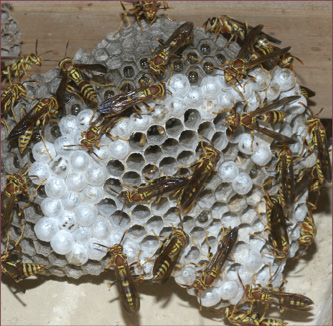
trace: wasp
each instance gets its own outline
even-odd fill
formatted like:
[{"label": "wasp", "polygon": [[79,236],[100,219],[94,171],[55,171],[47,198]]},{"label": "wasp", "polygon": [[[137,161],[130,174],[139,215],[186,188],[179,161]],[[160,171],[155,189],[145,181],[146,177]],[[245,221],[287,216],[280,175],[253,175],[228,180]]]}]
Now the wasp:
[{"label": "wasp", "polygon": [[299,222],[300,230],[300,236],[298,240],[299,245],[303,247],[303,249],[297,257],[299,257],[306,251],[313,241],[316,235],[317,231],[317,230],[312,213],[310,209],[308,209],[307,215],[303,222]]},{"label": "wasp", "polygon": [[208,264],[204,264],[204,269],[200,271],[201,277],[196,279],[193,283],[189,288],[194,288],[198,290],[200,295],[202,290],[203,292],[208,287],[212,287],[212,285],[215,280],[220,274],[223,266],[227,258],[231,252],[237,240],[238,232],[238,227],[233,228],[232,230],[230,226],[227,230],[222,229],[222,236],[218,244],[217,250],[213,258],[209,248],[209,255],[210,261]]},{"label": "wasp", "polygon": [[105,116],[103,117],[110,117],[122,114],[126,110],[131,107],[141,112],[142,111],[135,106],[140,103],[144,103],[148,109],[153,111],[153,109],[143,102],[151,99],[156,100],[162,98],[166,95],[167,91],[165,83],[159,83],[155,85],[151,85],[147,87],[143,87],[130,91],[126,93],[120,94],[107,99],[99,106],[99,112]]},{"label": "wasp", "polygon": [[239,125],[249,128],[252,136],[251,150],[253,151],[254,130],[258,131],[276,140],[281,143],[286,144],[293,144],[297,141],[289,137],[281,134],[269,129],[262,127],[257,124],[259,121],[264,122],[271,124],[274,124],[283,120],[287,114],[283,112],[279,111],[271,111],[274,109],[288,104],[300,98],[300,96],[290,96],[277,101],[256,110],[252,111],[248,113],[238,114],[235,110],[228,108],[216,113],[218,114],[226,110],[232,110],[233,113],[226,115],[225,119],[229,129],[233,132],[235,132]]},{"label": "wasp", "polygon": [[[25,87],[22,82],[21,84],[15,84],[11,86],[7,89],[1,94],[1,107],[2,111],[1,112],[2,118],[6,118],[9,111],[11,111],[14,119],[15,119],[16,123],[18,123],[18,121],[15,114],[14,109],[15,106],[22,97],[22,96],[31,100],[32,100],[36,99],[34,98],[28,97],[27,92]],[[36,81],[30,81],[33,82],[38,82]]]},{"label": "wasp", "polygon": [[171,234],[167,240],[163,242],[154,255],[154,256],[158,256],[155,261],[153,269],[153,277],[150,282],[162,284],[168,280],[178,261],[181,253],[184,248],[189,245],[189,237],[183,230],[183,228],[178,228],[173,230]]},{"label": "wasp", "polygon": [[111,138],[121,138],[119,137],[114,137],[108,133],[112,129],[114,125],[118,122],[123,119],[116,116],[110,118],[104,119],[103,115],[99,115],[99,116],[90,126],[87,130],[81,133],[82,138],[81,139],[80,144],[76,145],[64,145],[64,147],[80,146],[86,149],[90,152],[94,154],[97,158],[101,159],[94,151],[94,146],[96,146],[99,150],[100,146],[100,139],[103,135],[107,135]]},{"label": "wasp", "polygon": [[174,176],[172,177],[166,176],[151,180],[150,180],[145,184],[135,188],[131,191],[127,190],[122,192],[121,196],[125,198],[125,202],[133,203],[132,202],[150,201],[150,199],[157,196],[156,203],[158,203],[162,197],[163,194],[172,191],[176,191],[180,188],[184,187],[189,181],[189,176]]},{"label": "wasp", "polygon": [[[120,2],[124,12],[120,25],[118,29],[114,34],[114,36],[119,32],[126,17],[129,25],[130,24],[128,16],[130,14],[134,14],[137,21],[141,28],[141,35],[143,32],[143,27],[141,23],[142,18],[146,19],[146,20],[150,21],[148,28],[149,29],[151,25],[155,22],[157,18],[157,14],[158,10],[162,9],[166,10],[171,9],[166,1],[138,1],[132,2],[134,8],[130,9],[126,9],[121,0]],[[173,21],[169,18],[167,13],[164,15],[171,21]]]},{"label": "wasp", "polygon": [[123,252],[123,247],[121,244],[127,231],[126,229],[119,243],[111,247],[107,247],[101,244],[95,243],[94,244],[101,246],[107,249],[111,256],[110,260],[106,267],[111,270],[111,268],[115,270],[117,280],[116,281],[120,295],[123,306],[128,313],[132,314],[138,312],[140,308],[140,299],[132,276],[130,270],[131,265],[129,266],[127,262],[127,256]]},{"label": "wasp", "polygon": [[[72,86],[68,85],[69,81],[73,81],[82,96],[97,106],[98,102],[97,94],[96,93],[90,82],[87,81],[83,70],[92,70],[106,74],[107,68],[100,64],[75,64],[71,58],[66,57],[60,61],[58,65],[62,71],[62,78],[57,91],[56,94],[57,99],[59,102],[60,107],[64,108],[64,94],[66,90],[74,93],[79,96]],[[100,85],[103,86],[108,86],[111,84]],[[94,83],[99,85],[96,81]]]},{"label": "wasp", "polygon": [[287,230],[286,219],[282,209],[282,203],[281,196],[278,195],[274,196],[269,196],[267,193],[266,200],[266,213],[268,221],[270,232],[268,237],[268,241],[269,245],[272,250],[275,257],[282,259],[288,255],[290,246],[289,242],[289,238]]},{"label": "wasp", "polygon": [[280,194],[283,205],[287,205],[289,207],[293,205],[294,199],[295,190],[294,181],[294,173],[293,158],[292,153],[287,144],[276,144],[277,147],[280,147],[280,152],[279,152],[276,166],[276,170],[277,174],[280,178]]},{"label": "wasp", "polygon": [[42,139],[46,149],[51,159],[53,159],[50,154],[48,150],[43,136],[45,125],[47,121],[52,121],[51,117],[58,113],[58,103],[55,97],[51,96],[50,98],[45,98],[36,103],[32,109],[21,119],[17,125],[13,128],[8,137],[8,142],[18,138],[18,145],[21,155],[28,145],[31,139],[34,127],[37,126],[42,125],[41,134]]},{"label": "wasp", "polygon": [[271,59],[282,55],[290,50],[290,47],[275,50],[265,55],[262,55],[254,60],[247,60],[244,58],[248,53],[248,49],[253,42],[261,31],[264,25],[258,25],[250,31],[245,39],[243,44],[236,58],[232,62],[225,61],[221,67],[222,70],[224,70],[224,76],[226,83],[227,83],[234,87],[235,83],[240,85],[240,81],[245,77],[253,78],[248,73],[249,70]]},{"label": "wasp", "polygon": [[201,145],[204,153],[200,156],[199,160],[191,164],[193,166],[194,170],[187,184],[180,189],[176,195],[179,194],[177,205],[180,207],[184,214],[187,214],[191,209],[205,182],[210,176],[220,157],[220,153],[216,150],[212,144],[205,144],[201,141]]},{"label": "wasp", "polygon": [[301,92],[302,95],[307,99],[308,99],[315,96],[316,93],[310,89],[304,86],[300,86]]},{"label": "wasp", "polygon": [[317,156],[316,163],[318,178],[321,184],[326,180],[329,184],[332,180],[332,170],[329,151],[328,148],[327,138],[325,128],[319,119],[315,117],[315,116],[309,108],[307,108],[311,113],[311,117],[305,121],[308,126],[308,131],[307,131],[310,135],[310,139],[308,142],[309,150],[313,152],[317,152]]},{"label": "wasp", "polygon": [[278,319],[268,318],[264,318],[265,313],[261,315],[258,313],[254,313],[250,310],[246,311],[242,311],[236,308],[238,307],[236,306],[235,305],[231,311],[230,307],[225,308],[224,313],[226,317],[229,321],[231,324],[239,326],[241,325],[258,326],[283,326],[287,325],[287,323],[283,321]]},{"label": "wasp", "polygon": [[[19,173],[11,174],[6,174],[7,182],[5,187],[1,195],[1,232],[5,231],[9,234],[9,230],[13,217],[14,207],[17,203],[17,195],[23,194],[31,198],[33,197],[38,189],[43,183],[44,181],[41,182],[31,195],[28,192],[28,184],[29,178],[38,176],[27,175],[29,168],[27,168],[23,173],[23,168]],[[20,208],[20,211],[27,207]]]},{"label": "wasp", "polygon": [[152,74],[156,76],[163,74],[167,72],[167,66],[168,62],[173,55],[178,52],[179,49],[187,45],[192,42],[193,38],[193,32],[194,24],[191,22],[186,22],[178,27],[166,42],[165,41],[158,51],[152,50],[154,57],[149,59],[148,58],[148,62],[149,68]]},{"label": "wasp", "polygon": [[310,305],[314,302],[309,298],[305,296],[300,294],[283,292],[283,287],[273,288],[272,284],[267,287],[263,287],[259,284],[252,286],[248,284],[245,287],[238,273],[238,277],[244,289],[243,297],[240,302],[245,301],[251,302],[251,311],[255,302],[259,302],[265,305],[266,309],[268,308],[268,305],[279,305],[281,314],[285,308],[293,310],[303,311],[307,311],[311,309]]},{"label": "wasp", "polygon": [[[258,211],[257,212],[263,222],[267,227],[269,231],[268,239],[267,241],[269,246],[273,252],[274,257],[281,259],[286,258],[289,252],[290,245],[289,242],[289,238],[287,230],[286,218],[283,211],[282,206],[282,201],[280,195],[270,196],[267,192],[266,197],[266,205],[267,225],[264,221]],[[267,240],[257,234],[249,234],[252,236],[256,236],[266,241]]]},{"label": "wasp", "polygon": [[[230,34],[231,36],[226,45],[227,48],[234,38],[236,42],[238,38],[243,41],[244,41],[249,31],[253,29],[253,27],[248,25],[246,21],[243,23],[238,21],[231,17],[226,15],[222,15],[222,16],[210,18],[204,23],[202,27],[207,31],[207,30],[212,33],[215,33],[215,40],[221,34]],[[281,41],[265,33],[261,32],[261,40],[264,36],[265,40],[278,44],[282,43]]]},{"label": "wasp", "polygon": [[33,276],[39,273],[45,269],[46,265],[31,263],[22,263],[22,251],[19,246],[19,242],[21,241],[24,231],[25,225],[23,223],[22,232],[19,238],[15,244],[13,249],[9,250],[9,238],[8,240],[6,248],[4,252],[1,256],[1,270],[2,276],[5,275],[10,279],[15,282],[15,286],[22,292],[25,293],[25,289],[21,287],[21,286],[17,284],[26,278]]},{"label": "wasp", "polygon": [[[24,75],[28,75],[28,70],[31,69],[32,64],[36,64],[37,66],[41,66],[41,64],[42,60],[40,56],[38,56],[37,48],[38,44],[38,40],[36,40],[35,53],[33,53],[29,55],[24,56],[18,59],[14,57],[6,57],[2,59],[17,59],[17,61],[16,61],[11,65],[6,67],[6,69],[2,69],[2,81],[6,79],[8,79],[10,83],[12,85],[11,78],[18,78],[20,81]],[[42,53],[45,54],[50,52],[54,52],[53,50]]]}]

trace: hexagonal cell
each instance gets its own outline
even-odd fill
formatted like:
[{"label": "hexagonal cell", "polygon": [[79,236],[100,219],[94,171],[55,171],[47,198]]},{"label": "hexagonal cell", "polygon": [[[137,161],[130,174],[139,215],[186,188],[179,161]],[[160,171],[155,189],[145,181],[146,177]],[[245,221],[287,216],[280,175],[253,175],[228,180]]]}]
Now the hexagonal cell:
[{"label": "hexagonal cell", "polygon": [[169,237],[173,230],[174,229],[170,226],[171,227],[163,227],[162,230],[161,230],[159,235],[162,237],[167,237],[165,238]]},{"label": "hexagonal cell", "polygon": [[145,224],[145,223],[151,215],[151,213],[148,207],[141,205],[136,205],[132,211],[131,217],[132,221],[132,223]]},{"label": "hexagonal cell", "polygon": [[170,204],[168,198],[162,197],[158,202],[154,201],[151,205],[151,212],[154,214],[163,215],[170,206]]},{"label": "hexagonal cell", "polygon": [[126,235],[127,240],[131,239],[135,241],[137,241],[141,239],[146,235],[146,231],[144,227],[140,225],[133,225],[128,231]]},{"label": "hexagonal cell", "polygon": [[227,147],[228,143],[228,138],[226,134],[227,133],[221,132],[216,132],[211,139],[213,143],[215,148],[220,151],[221,151]]},{"label": "hexagonal cell", "polygon": [[147,131],[147,139],[150,144],[155,145],[160,145],[164,142],[167,137],[167,136],[163,127],[158,125],[152,125]]},{"label": "hexagonal cell", "polygon": [[65,256],[57,254],[53,252],[53,253],[49,255],[48,259],[50,263],[51,266],[55,266],[62,267],[66,266],[68,262],[67,261],[65,257]]},{"label": "hexagonal cell", "polygon": [[185,232],[189,233],[193,228],[194,226],[195,228],[195,219],[191,216],[188,215],[184,217],[183,216],[182,221],[183,227]]},{"label": "hexagonal cell", "polygon": [[180,137],[179,140],[180,145],[190,150],[194,150],[197,146],[198,142],[198,135],[196,132],[189,130],[183,131]]},{"label": "hexagonal cell", "polygon": [[122,190],[122,187],[119,179],[110,178],[106,180],[105,184],[104,189],[106,193],[112,195],[110,196],[115,196],[119,195]]},{"label": "hexagonal cell", "polygon": [[161,146],[163,151],[165,155],[177,155],[177,154],[179,150],[179,145],[177,140],[172,138],[168,138]]},{"label": "hexagonal cell", "polygon": [[197,204],[203,209],[210,209],[213,205],[215,201],[214,194],[213,196],[213,191],[206,189],[202,191],[201,191],[198,196],[196,200]]},{"label": "hexagonal cell", "polygon": [[187,62],[188,62],[192,65],[198,64],[199,60],[197,59],[201,59],[202,56],[201,55],[197,49],[189,48],[188,48],[183,51],[183,57],[185,57]]},{"label": "hexagonal cell", "polygon": [[147,57],[143,57],[143,58],[138,59],[140,66],[141,69],[148,70],[149,66],[148,59]]},{"label": "hexagonal cell", "polygon": [[141,170],[144,165],[145,162],[143,157],[141,154],[137,153],[132,153],[127,159],[126,163],[128,168],[130,169],[137,170],[137,171]]},{"label": "hexagonal cell", "polygon": [[199,126],[198,133],[206,138],[211,139],[212,136],[215,131],[215,129],[212,123],[208,121],[203,123]]},{"label": "hexagonal cell", "polygon": [[185,261],[188,263],[197,263],[200,258],[200,252],[198,248],[193,246],[192,246],[188,253],[187,253],[185,257]]},{"label": "hexagonal cell", "polygon": [[64,268],[66,273],[67,277],[71,277],[77,279],[84,275],[84,273],[81,268],[82,267],[77,266],[69,265],[71,266],[67,266]]},{"label": "hexagonal cell", "polygon": [[20,242],[19,246],[20,245],[25,255],[27,255],[31,257],[34,257],[36,255],[36,251],[34,246],[33,244],[33,240],[29,239],[24,239]]},{"label": "hexagonal cell", "polygon": [[159,164],[159,168],[162,173],[169,175],[173,175],[175,172],[175,168],[177,165],[175,158],[171,157],[164,157]]},{"label": "hexagonal cell", "polygon": [[146,228],[147,232],[151,232],[153,231],[157,234],[159,234],[160,231],[163,227],[164,223],[162,219],[162,217],[158,216],[154,216],[150,218],[146,224]]},{"label": "hexagonal cell", "polygon": [[109,198],[106,198],[104,199],[98,203],[97,208],[98,206],[98,214],[106,217],[111,216],[111,214],[115,212],[117,208],[115,201]]},{"label": "hexagonal cell", "polygon": [[172,207],[164,214],[163,219],[166,224],[172,224],[175,228],[180,222],[179,210],[175,207]]},{"label": "hexagonal cell", "polygon": [[186,111],[184,115],[184,123],[187,128],[191,129],[196,131],[201,121],[201,117],[200,112],[194,109],[190,109]]},{"label": "hexagonal cell", "polygon": [[203,60],[202,68],[207,75],[209,75],[213,74],[215,70],[214,67],[217,67],[218,65],[214,59],[215,58],[208,57],[210,58],[205,58],[204,62]]},{"label": "hexagonal cell", "polygon": [[162,151],[159,146],[155,145],[152,145],[148,146],[144,153],[144,156],[146,160],[146,162],[155,163],[159,160],[162,155]]},{"label": "hexagonal cell", "polygon": [[224,203],[228,203],[230,199],[235,193],[229,183],[222,183],[216,190],[215,195],[216,199],[221,202]]},{"label": "hexagonal cell", "polygon": [[137,75],[138,73],[138,69],[135,62],[133,61],[125,61],[127,62],[123,62],[121,68],[119,69],[121,74],[124,79],[130,79]]},{"label": "hexagonal cell", "polygon": [[38,240],[34,240],[34,247],[35,247],[37,252],[41,255],[48,257],[52,251],[53,251],[48,242],[46,242]]},{"label": "hexagonal cell", "polygon": [[111,160],[107,165],[108,173],[109,171],[110,175],[117,177],[121,177],[124,172],[124,165],[118,160]]},{"label": "hexagonal cell", "polygon": [[146,179],[152,180],[155,179],[159,178],[160,174],[159,171],[160,173],[159,169],[156,164],[147,164],[142,170],[142,176]]},{"label": "hexagonal cell", "polygon": [[175,138],[176,139],[178,138],[183,129],[183,125],[181,121],[180,120],[175,118],[172,118],[168,120],[165,125],[167,134],[171,137]]},{"label": "hexagonal cell", "polygon": [[206,228],[212,221],[212,216],[209,210],[202,210],[196,217],[196,225],[199,227]]},{"label": "hexagonal cell", "polygon": [[141,247],[144,252],[152,252],[156,251],[156,250],[159,246],[160,241],[159,240],[156,236],[150,235],[148,235],[143,239],[141,243]]},{"label": "hexagonal cell", "polygon": [[111,215],[110,220],[111,224],[116,227],[121,229],[125,227],[129,224],[130,224],[130,218],[125,212],[117,210]]},{"label": "hexagonal cell", "polygon": [[[178,155],[177,159],[177,163],[178,161],[179,166],[184,166],[191,163],[195,161],[195,153],[191,151],[183,151]],[[179,175],[183,175],[183,173],[179,172]],[[186,169],[187,171],[189,170],[187,169]]]},{"label": "hexagonal cell", "polygon": [[122,179],[122,183],[131,186],[139,186],[141,182],[141,178],[139,174],[135,172],[130,171],[125,173]]},{"label": "hexagonal cell", "polygon": [[230,210],[230,212],[237,213],[241,213],[247,206],[246,198],[244,196],[236,195],[235,196],[234,195],[230,201],[229,200],[228,206]]},{"label": "hexagonal cell", "polygon": [[84,274],[96,275],[100,275],[104,270],[104,268],[99,261],[97,262],[91,260],[87,261],[90,263],[86,264],[85,264],[81,266],[82,270],[83,270]]},{"label": "hexagonal cell", "polygon": [[141,151],[144,146],[145,146],[147,142],[147,138],[145,134],[140,132],[138,132],[131,135],[129,140],[129,144],[133,151]]},{"label": "hexagonal cell", "polygon": [[170,64],[172,64],[175,73],[182,73],[186,69],[189,64],[184,61],[180,60],[180,59],[175,57],[170,60]]}]

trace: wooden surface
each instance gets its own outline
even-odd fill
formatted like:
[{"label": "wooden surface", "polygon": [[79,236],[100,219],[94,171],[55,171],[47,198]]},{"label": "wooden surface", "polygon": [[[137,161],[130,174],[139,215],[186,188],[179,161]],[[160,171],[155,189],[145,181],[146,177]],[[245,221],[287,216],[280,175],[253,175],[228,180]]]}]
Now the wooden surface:
[{"label": "wooden surface", "polygon": [[[303,67],[298,61],[295,68],[300,84],[308,87],[317,93],[311,107],[315,113],[324,107],[320,117],[332,119],[332,1],[238,1],[169,1],[169,6],[175,9],[167,10],[171,19],[179,21],[193,21],[196,27],[200,27],[210,17],[221,15],[229,15],[240,21],[246,20],[251,25],[264,24],[266,32],[283,41],[281,47],[292,46],[291,52],[295,56],[300,58],[304,63]],[[48,53],[43,57],[54,61],[43,62],[43,66],[34,69],[32,73],[42,73],[55,67],[58,61],[64,57],[66,44],[71,39],[67,54],[72,57],[80,47],[92,52],[95,45],[101,41],[108,33],[113,32],[118,28],[122,11],[119,1],[8,1],[13,7],[12,16],[18,23],[21,32],[22,48],[22,54],[34,52],[36,38],[39,42],[38,53],[42,53],[49,50],[56,50],[56,53]],[[126,3],[127,8],[132,8],[131,3]]]}]

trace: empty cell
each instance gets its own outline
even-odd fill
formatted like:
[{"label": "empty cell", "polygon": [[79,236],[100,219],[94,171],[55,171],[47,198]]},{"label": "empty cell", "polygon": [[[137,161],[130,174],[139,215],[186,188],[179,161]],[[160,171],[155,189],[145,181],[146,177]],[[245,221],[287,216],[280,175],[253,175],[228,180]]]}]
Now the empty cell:
[{"label": "empty cell", "polygon": [[147,178],[151,180],[151,179],[155,179],[159,178],[160,174],[159,172],[159,168],[154,164],[147,164],[142,170],[142,174],[145,178],[145,179]]},{"label": "empty cell", "polygon": [[204,240],[206,236],[206,230],[204,228],[200,227],[194,227],[190,233],[193,239],[196,243]]},{"label": "empty cell", "polygon": [[169,136],[174,138],[178,138],[183,129],[183,125],[181,121],[180,120],[175,118],[172,118],[168,120],[165,125],[166,131]]},{"label": "empty cell", "polygon": [[163,219],[166,225],[167,224],[173,224],[175,227],[179,222],[180,224],[180,217],[178,209],[176,207],[172,207],[164,214]]},{"label": "empty cell", "polygon": [[196,132],[188,130],[187,130],[183,132],[182,133],[179,139],[179,141],[180,145],[188,149],[193,150],[197,147],[198,141],[198,136]]},{"label": "empty cell", "polygon": [[162,155],[162,151],[159,146],[155,145],[151,145],[145,150],[144,155],[146,162],[155,163],[159,160]]},{"label": "empty cell", "polygon": [[126,241],[128,244],[130,240],[135,241],[139,241],[146,235],[146,231],[144,227],[140,225],[135,225],[128,229],[126,236]]},{"label": "empty cell", "polygon": [[175,173],[175,168],[177,165],[175,158],[171,157],[164,157],[159,164],[159,168],[161,172],[162,171],[163,174],[172,175]]},{"label": "empty cell", "polygon": [[159,241],[157,237],[149,235],[144,238],[141,243],[141,247],[144,253],[152,254],[158,249],[159,245]]},{"label": "empty cell", "polygon": [[120,177],[124,172],[124,165],[118,160],[111,160],[107,165],[108,172],[113,176]]},{"label": "empty cell", "polygon": [[189,262],[197,263],[200,258],[200,252],[198,248],[193,246],[186,255],[185,258],[186,263],[191,263]]},{"label": "empty cell", "polygon": [[150,218],[146,224],[146,229],[148,233],[151,233],[153,230],[157,235],[163,227],[163,221],[161,217],[159,216],[152,216],[154,217]]},{"label": "empty cell", "polygon": [[111,224],[119,229],[119,228],[121,229],[125,227],[129,224],[131,220],[129,216],[124,212],[117,210],[111,216],[110,220]]},{"label": "empty cell", "polygon": [[132,172],[126,172],[123,177],[122,179],[122,183],[131,186],[139,186],[141,182],[141,178],[139,174],[135,172],[131,171]]},{"label": "empty cell", "polygon": [[[185,165],[193,163],[195,160],[195,153],[191,151],[184,151],[180,153],[177,158],[177,163],[178,161],[179,166],[185,166]],[[188,174],[186,173],[182,173],[186,171],[180,171],[179,169],[179,175]]]},{"label": "empty cell", "polygon": [[163,151],[165,155],[170,155],[170,154],[174,155],[178,155],[177,154],[179,150],[179,145],[177,140],[172,138],[168,138],[161,146]]},{"label": "empty cell", "polygon": [[156,125],[154,125],[150,127],[147,132],[147,138],[148,142],[152,144],[159,145],[163,143],[167,137],[165,130],[162,126]]},{"label": "empty cell", "polygon": [[167,209],[168,209],[170,205],[168,199],[164,197],[157,202],[155,201],[151,204],[151,208],[152,214],[160,214],[160,215],[164,214]]},{"label": "empty cell", "polygon": [[110,198],[105,198],[99,202],[97,206],[98,210],[98,214],[103,216],[106,217],[108,217],[112,215],[115,211],[117,207],[115,201]]},{"label": "empty cell", "polygon": [[147,142],[147,138],[145,134],[140,132],[136,132],[138,133],[135,133],[130,136],[129,143],[130,148],[134,151],[141,151],[144,146],[145,146]]},{"label": "empty cell", "polygon": [[211,136],[214,134],[215,130],[213,124],[210,122],[204,122],[199,126],[198,133],[199,134],[209,139],[211,139]]},{"label": "empty cell", "polygon": [[133,210],[131,215],[132,221],[133,223],[144,224],[148,219],[151,215],[149,208],[145,206],[141,205],[136,205]]},{"label": "empty cell", "polygon": [[127,167],[130,169],[137,170],[137,171],[141,170],[144,165],[145,162],[143,157],[141,154],[137,153],[133,153],[127,158],[126,163]]},{"label": "empty cell", "polygon": [[52,267],[53,266],[61,267],[62,268],[66,266],[67,265],[67,261],[66,261],[65,257],[62,256],[58,254],[53,253],[48,257],[49,263]]},{"label": "empty cell", "polygon": [[201,116],[199,112],[196,110],[194,109],[190,109],[186,111],[184,115],[184,123],[186,127],[190,129],[197,130],[198,127],[201,121]]},{"label": "empty cell", "polygon": [[227,136],[225,132],[217,132],[213,135],[212,140],[213,143],[215,148],[220,151],[224,150],[228,145],[229,141]]},{"label": "empty cell", "polygon": [[213,194],[211,190],[205,190],[201,192],[200,192],[196,200],[198,205],[203,209],[210,209],[214,203],[215,199]]}]

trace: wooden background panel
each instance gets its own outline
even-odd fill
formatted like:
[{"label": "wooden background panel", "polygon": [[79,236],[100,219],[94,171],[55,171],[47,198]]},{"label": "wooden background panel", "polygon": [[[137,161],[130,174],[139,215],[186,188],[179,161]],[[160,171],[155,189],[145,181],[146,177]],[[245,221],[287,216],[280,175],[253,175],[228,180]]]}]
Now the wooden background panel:
[{"label": "wooden background panel", "polygon": [[[282,40],[282,47],[292,45],[292,55],[301,58],[305,65],[296,62],[296,71],[299,83],[317,92],[312,109],[316,112],[325,107],[320,116],[324,118],[332,118],[332,1],[237,1],[170,1],[169,5],[173,8],[168,10],[169,16],[173,19],[179,21],[193,21],[196,27],[200,27],[210,17],[227,14],[241,21],[247,20],[250,25],[264,24],[266,32]],[[69,39],[71,40],[67,54],[72,57],[80,46],[88,51],[92,51],[96,43],[100,42],[107,34],[115,31],[119,26],[122,9],[118,1],[9,1],[13,8],[11,15],[18,22],[21,33],[22,47],[22,54],[34,52],[36,38],[39,42],[38,52],[42,53],[49,50],[56,50],[56,53],[47,53],[44,58],[50,59],[55,61],[44,61],[42,67],[34,67],[33,73],[42,73],[55,67],[58,61],[64,57],[66,44]],[[125,3],[129,9],[133,6],[129,3]]]}]

